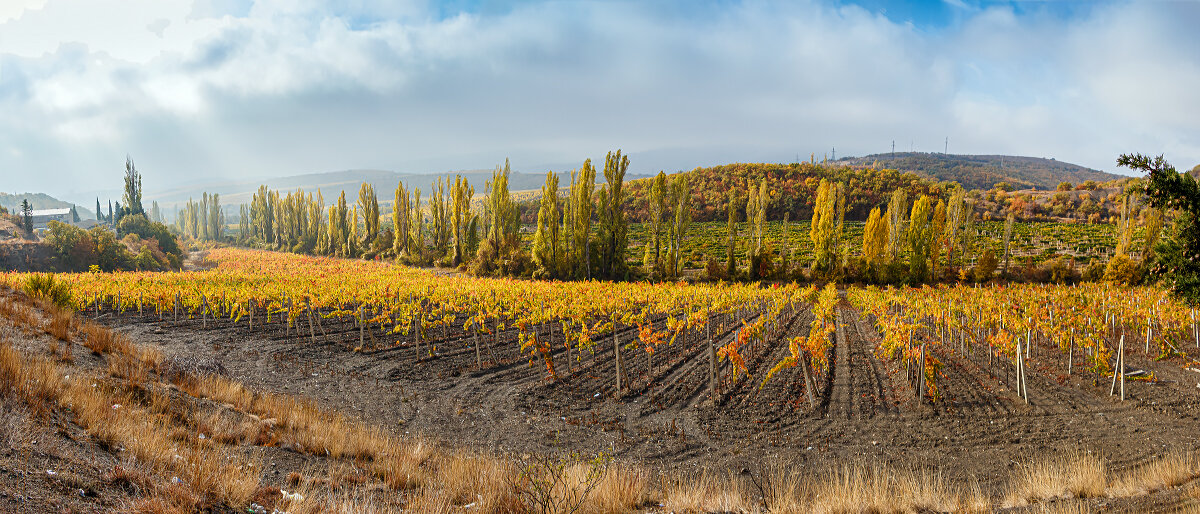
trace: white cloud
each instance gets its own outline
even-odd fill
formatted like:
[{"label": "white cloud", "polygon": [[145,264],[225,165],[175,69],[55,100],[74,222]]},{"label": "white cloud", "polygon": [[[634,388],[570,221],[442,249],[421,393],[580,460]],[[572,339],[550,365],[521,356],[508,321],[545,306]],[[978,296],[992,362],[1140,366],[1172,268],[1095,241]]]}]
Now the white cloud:
[{"label": "white cloud", "polygon": [[[953,152],[1038,154],[1111,170],[1115,155],[1127,151],[1163,152],[1180,166],[1200,161],[1200,97],[1191,91],[1200,80],[1200,39],[1187,22],[1200,18],[1196,4],[1105,4],[1073,18],[1002,8],[967,9],[955,26],[932,34],[854,6],[750,1],[718,5],[554,2],[519,4],[506,11],[439,15],[435,4],[354,2],[335,10],[316,0],[52,0],[32,10],[0,10],[0,110],[0,138],[22,152],[0,155],[0,168],[67,170],[83,188],[109,185],[95,176],[129,151],[164,183],[212,173],[274,175],[356,167],[380,167],[411,171],[489,167],[510,155],[525,163],[574,162],[618,148],[646,157],[646,167],[676,169],[719,162],[696,162],[696,158],[778,160],[837,147],[839,155],[884,152],[895,138],[899,147],[938,152],[949,135]],[[28,189],[54,187],[23,178]]]}]

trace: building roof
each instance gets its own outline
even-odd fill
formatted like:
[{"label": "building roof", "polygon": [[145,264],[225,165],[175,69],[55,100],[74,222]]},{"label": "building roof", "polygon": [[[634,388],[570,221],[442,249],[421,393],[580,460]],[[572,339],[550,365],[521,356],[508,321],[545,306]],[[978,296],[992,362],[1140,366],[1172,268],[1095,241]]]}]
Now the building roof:
[{"label": "building roof", "polygon": [[70,213],[71,209],[69,208],[61,208],[57,209],[51,209],[33,210],[32,213],[33,216],[50,216],[65,215]]}]

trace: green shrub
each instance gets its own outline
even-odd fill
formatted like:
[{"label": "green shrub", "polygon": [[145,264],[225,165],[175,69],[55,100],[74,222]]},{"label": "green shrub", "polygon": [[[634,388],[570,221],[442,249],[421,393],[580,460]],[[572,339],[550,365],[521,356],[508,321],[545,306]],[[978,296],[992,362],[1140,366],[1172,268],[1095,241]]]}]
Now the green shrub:
[{"label": "green shrub", "polygon": [[26,280],[24,287],[26,294],[32,297],[42,298],[62,308],[71,308],[72,297],[69,284],[65,282],[56,280],[54,274],[50,273],[45,274],[38,273],[29,276]]}]

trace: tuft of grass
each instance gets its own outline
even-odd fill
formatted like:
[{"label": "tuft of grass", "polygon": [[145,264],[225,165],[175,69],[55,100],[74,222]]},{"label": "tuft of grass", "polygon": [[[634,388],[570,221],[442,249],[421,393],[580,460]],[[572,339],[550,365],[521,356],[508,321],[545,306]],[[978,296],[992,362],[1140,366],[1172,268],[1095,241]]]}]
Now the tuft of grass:
[{"label": "tuft of grass", "polygon": [[64,341],[70,341],[70,333],[73,323],[73,314],[70,310],[56,307],[50,310],[50,320],[46,327],[46,332],[58,339]]},{"label": "tuft of grass", "polygon": [[1200,476],[1200,464],[1192,453],[1173,452],[1140,466],[1131,469],[1114,479],[1108,490],[1108,495],[1116,497],[1141,495],[1159,490],[1178,486]]},{"label": "tuft of grass", "polygon": [[1046,500],[1060,498],[1084,498],[1104,495],[1108,486],[1106,466],[1102,459],[1095,455],[1076,451],[1072,451],[1034,461],[1021,467],[1011,479],[1005,501],[1006,506],[1023,506],[1035,500]]},{"label": "tuft of grass", "polygon": [[721,476],[710,473],[706,470],[699,473],[677,477],[664,477],[661,487],[663,505],[669,511],[684,513],[717,512],[750,512],[750,504],[741,482],[732,476]]}]

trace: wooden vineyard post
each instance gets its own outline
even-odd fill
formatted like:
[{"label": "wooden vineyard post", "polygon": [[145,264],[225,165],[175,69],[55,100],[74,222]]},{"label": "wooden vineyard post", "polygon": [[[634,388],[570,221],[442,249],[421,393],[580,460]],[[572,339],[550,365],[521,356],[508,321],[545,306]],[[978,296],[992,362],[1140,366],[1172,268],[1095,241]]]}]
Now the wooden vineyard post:
[{"label": "wooden vineyard post", "polygon": [[253,300],[248,300],[249,319],[248,324],[251,331],[253,330],[253,324],[254,304]]},{"label": "wooden vineyard post", "polygon": [[615,382],[618,393],[622,390],[622,366],[619,339],[617,335],[617,324],[615,320],[613,322],[612,337],[614,348],[614,356],[616,376]]},{"label": "wooden vineyard post", "polygon": [[1027,317],[1027,333],[1025,341],[1025,359],[1029,359],[1032,343],[1032,319]]},{"label": "wooden vineyard post", "polygon": [[206,309],[207,305],[206,301],[206,297],[202,294],[201,300],[202,300],[200,309],[202,316],[202,329],[206,329]]},{"label": "wooden vineyard post", "polygon": [[918,367],[918,380],[919,386],[917,391],[918,395],[917,398],[918,402],[923,401],[925,394],[926,380],[925,371],[925,367],[927,347],[927,341],[922,341],[921,346],[921,352]]},{"label": "wooden vineyard post", "polygon": [[283,305],[285,312],[282,320],[285,325],[285,338],[290,337],[290,313],[291,309],[290,302],[290,298],[285,297]]},{"label": "wooden vineyard post", "polygon": [[1122,335],[1120,339],[1116,361],[1114,368],[1112,380],[1112,385],[1110,388],[1110,396],[1112,396],[1116,393],[1118,378],[1118,374],[1120,381],[1120,388],[1121,400],[1124,401],[1124,362],[1123,358],[1124,350],[1124,335]]},{"label": "wooden vineyard post", "polygon": [[306,306],[307,308],[308,320],[310,323],[310,342],[315,345],[315,325],[312,307],[310,302]]},{"label": "wooden vineyard post", "polygon": [[139,317],[143,316],[143,293],[139,292],[138,307],[138,313]]},{"label": "wooden vineyard post", "polygon": [[[1025,358],[1022,358],[1018,351],[1019,367],[1019,393],[1028,405],[1027,378],[1025,370]],[[1028,354],[1028,349],[1030,345],[1030,341],[1026,339],[1025,343],[1026,355]],[[1020,345],[1020,340],[1018,337],[1018,345]]]},{"label": "wooden vineyard post", "polygon": [[717,359],[715,345],[712,336],[711,322],[706,322],[706,327],[710,366],[709,365],[710,396],[715,404],[717,400]]},{"label": "wooden vineyard post", "polygon": [[815,385],[815,379],[810,376],[808,361],[808,354],[807,350],[802,350],[800,357],[803,377],[804,379],[806,393],[806,397],[810,410],[815,409],[815,400],[813,392],[813,388]]},{"label": "wooden vineyard post", "polygon": [[473,321],[472,324],[472,329],[474,333],[474,339],[475,353],[477,364],[477,369],[482,369],[481,360],[481,356],[480,341],[479,332],[477,324],[479,322]]},{"label": "wooden vineyard post", "polygon": [[176,293],[174,301],[174,321],[178,323],[178,316],[180,305],[180,297],[179,293]]},{"label": "wooden vineyard post", "polygon": [[1145,348],[1144,350],[1147,355],[1149,354],[1149,345],[1151,337],[1152,331],[1152,319],[1148,314],[1147,319],[1147,326],[1145,342]]},{"label": "wooden vineyard post", "polygon": [[362,347],[364,343],[365,329],[365,324],[363,320],[364,312],[364,308],[361,302],[358,311],[358,322],[360,335],[359,340],[359,347]]},{"label": "wooden vineyard post", "polygon": [[1191,319],[1193,327],[1193,334],[1196,347],[1200,349],[1200,330],[1198,330],[1195,310],[1194,307],[1191,311]]},{"label": "wooden vineyard post", "polygon": [[1073,351],[1075,343],[1075,327],[1071,327],[1071,332],[1069,344],[1068,369],[1068,375],[1072,375],[1073,365]]}]

